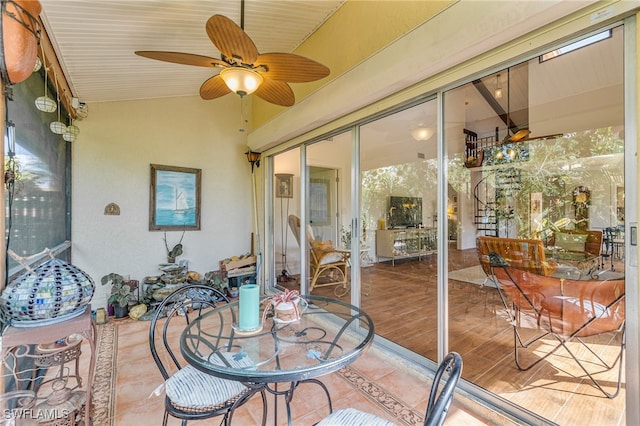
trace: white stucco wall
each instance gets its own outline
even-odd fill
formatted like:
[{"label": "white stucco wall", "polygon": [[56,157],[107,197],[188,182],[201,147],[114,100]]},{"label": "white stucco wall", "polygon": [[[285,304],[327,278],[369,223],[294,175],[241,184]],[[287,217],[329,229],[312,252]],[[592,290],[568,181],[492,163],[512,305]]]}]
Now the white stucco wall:
[{"label": "white stucco wall", "polygon": [[[82,132],[73,147],[72,208],[73,263],[91,275],[97,283],[92,307],[105,306],[108,289],[101,286],[99,278],[112,271],[141,281],[146,275],[159,275],[158,264],[167,261],[162,231],[149,231],[149,203],[150,163],[202,169],[201,231],[187,231],[183,241],[184,253],[179,259],[189,259],[191,269],[201,273],[218,269],[218,260],[250,251],[250,240],[253,224],[252,216],[250,167],[244,155],[246,150],[245,137],[238,129],[240,122],[239,97],[229,96],[213,101],[204,101],[197,97],[189,97],[89,104],[89,118],[77,123]],[[121,216],[105,216],[104,207],[112,201],[120,206]],[[170,248],[179,241],[181,232],[167,232],[167,240]]]}]

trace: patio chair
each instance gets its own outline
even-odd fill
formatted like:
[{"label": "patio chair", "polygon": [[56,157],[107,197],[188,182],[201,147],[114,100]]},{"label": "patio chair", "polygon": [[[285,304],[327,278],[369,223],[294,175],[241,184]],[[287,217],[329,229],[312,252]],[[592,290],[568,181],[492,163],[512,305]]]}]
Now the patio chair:
[{"label": "patio chair", "polygon": [[[310,250],[310,274],[311,278],[309,291],[313,291],[314,288],[335,285],[341,285],[345,290],[347,287],[347,267],[348,253],[336,251],[332,241],[316,241],[309,224],[306,228],[308,242]],[[300,219],[294,215],[289,215],[288,220],[289,225],[299,245],[300,245]],[[320,277],[327,279],[325,281],[319,282]]]},{"label": "patio chair", "polygon": [[[489,256],[493,275],[498,285],[499,294],[508,313],[514,334],[514,355],[517,368],[526,371],[546,359],[560,348],[564,348],[581,369],[599,390],[608,398],[614,398],[619,392],[621,386],[622,360],[625,343],[625,279],[604,281],[590,280],[573,280],[543,276],[511,267],[500,255],[492,252]],[[587,338],[603,334],[612,333],[612,337],[619,335],[620,347],[612,363],[608,363],[600,356]],[[607,392],[593,374],[614,369],[617,362],[618,366],[616,390],[612,393]],[[525,328],[532,328],[537,330],[525,340],[522,336]],[[519,352],[524,352],[528,358],[535,357],[528,364],[521,361]],[[544,344],[531,346],[545,337]],[[591,371],[596,367],[586,368],[597,364],[599,371]],[[580,343],[579,348],[573,348],[574,342]],[[541,356],[533,351],[544,351]],[[603,339],[599,339],[597,343],[602,346]],[[551,349],[543,349],[547,345],[551,345]],[[585,347],[588,352],[579,349]]]},{"label": "patio chair", "polygon": [[257,393],[261,393],[263,404],[263,426],[266,422],[266,395],[263,389],[248,387],[239,382],[223,379],[206,374],[189,365],[184,365],[180,354],[179,341],[182,331],[190,321],[215,308],[220,304],[230,302],[221,292],[208,286],[194,284],[182,286],[165,298],[157,308],[151,322],[149,334],[149,343],[152,355],[164,379],[165,399],[165,409],[163,425],[167,424],[169,415],[182,420],[182,425],[186,425],[188,420],[197,420],[223,416],[222,424],[230,424],[234,409],[245,403]]},{"label": "patio chair", "polygon": [[[461,356],[455,352],[449,352],[439,366],[434,377],[429,396],[424,423],[425,426],[439,426],[443,424],[452,401],[456,385],[462,373],[463,363]],[[318,426],[393,426],[393,423],[372,414],[353,408],[346,408],[334,412],[315,425]],[[440,383],[443,377],[448,371],[448,377],[440,390]]]}]

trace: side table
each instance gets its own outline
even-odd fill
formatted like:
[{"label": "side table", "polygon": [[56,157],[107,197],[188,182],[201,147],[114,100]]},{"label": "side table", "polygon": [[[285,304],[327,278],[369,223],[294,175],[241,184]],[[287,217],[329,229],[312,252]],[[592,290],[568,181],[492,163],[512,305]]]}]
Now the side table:
[{"label": "side table", "polygon": [[45,344],[63,339],[75,334],[79,334],[86,338],[91,350],[89,369],[87,374],[86,389],[85,425],[92,424],[90,419],[91,407],[91,396],[96,356],[96,341],[97,334],[96,327],[91,317],[91,306],[87,305],[83,314],[74,318],[68,320],[53,324],[34,327],[8,327],[2,335],[2,361],[4,366],[4,360],[8,353],[17,348],[22,347],[27,348],[23,353],[28,353],[28,345],[34,345]]}]

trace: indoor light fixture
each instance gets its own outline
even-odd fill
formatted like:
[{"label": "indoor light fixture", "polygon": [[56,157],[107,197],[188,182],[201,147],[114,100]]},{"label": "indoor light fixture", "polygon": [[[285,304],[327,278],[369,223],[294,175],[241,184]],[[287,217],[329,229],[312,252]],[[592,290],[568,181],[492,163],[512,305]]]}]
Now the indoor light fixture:
[{"label": "indoor light fixture", "polygon": [[65,128],[67,129],[66,130],[63,134],[63,139],[66,141],[71,142],[75,142],[80,131],[80,130],[77,126],[73,125],[73,120],[71,124]]},{"label": "indoor light fixture", "polygon": [[42,66],[42,62],[40,58],[36,56],[36,58],[33,70],[34,73],[39,71],[40,70]]},{"label": "indoor light fixture", "polygon": [[44,96],[41,96],[35,99],[35,104],[37,109],[43,112],[50,113],[56,111],[56,104],[54,100],[50,98],[47,94],[48,78],[48,69],[46,65],[46,59],[43,48],[41,43],[40,49],[41,48],[42,61],[40,63],[45,65],[44,74]]},{"label": "indoor light fixture", "polygon": [[249,149],[245,154],[247,157],[248,162],[251,164],[251,168],[252,174],[254,169],[254,165],[259,168],[260,164],[261,153],[255,152],[254,152]]},{"label": "indoor light fixture", "polygon": [[494,96],[497,100],[498,99],[502,98],[503,93],[502,90],[500,83],[500,74],[497,74],[496,77],[496,87],[494,92]]},{"label": "indoor light fixture", "polygon": [[43,112],[51,113],[55,111],[57,107],[56,102],[47,95],[48,78],[47,77],[47,69],[45,66],[44,92],[44,95],[39,97],[35,99],[35,104],[37,109]]},{"label": "indoor light fixture", "polygon": [[257,71],[242,67],[232,67],[223,69],[220,73],[220,75],[229,89],[242,97],[250,94],[256,91],[263,82],[264,80],[262,76]]},{"label": "indoor light fixture", "polygon": [[60,99],[57,76],[55,74],[55,68],[54,70],[54,79],[56,84],[57,106],[57,110],[58,114],[57,121],[50,122],[50,129],[54,134],[58,134],[62,135],[66,132],[67,128],[66,124],[60,121]]},{"label": "indoor light fixture", "polygon": [[59,121],[55,121],[50,123],[50,129],[53,133],[62,135],[63,134],[64,134],[66,130],[66,126],[63,122]]},{"label": "indoor light fixture", "polygon": [[429,140],[432,136],[434,132],[432,129],[425,127],[419,127],[411,131],[411,134],[413,138],[417,141],[425,141]]}]

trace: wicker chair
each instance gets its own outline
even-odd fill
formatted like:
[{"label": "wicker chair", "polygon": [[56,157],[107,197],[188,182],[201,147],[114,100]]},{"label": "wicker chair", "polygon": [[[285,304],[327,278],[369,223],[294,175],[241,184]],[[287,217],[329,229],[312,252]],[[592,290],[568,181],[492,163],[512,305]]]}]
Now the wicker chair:
[{"label": "wicker chair", "polygon": [[[316,241],[310,226],[308,224],[307,229],[307,239],[310,249],[310,272],[311,278],[309,291],[313,291],[313,288],[334,285],[342,285],[345,290],[347,287],[347,267],[348,253],[335,251],[332,241]],[[294,215],[289,215],[288,222],[291,230],[300,245],[300,219]],[[319,284],[318,280],[322,277],[326,279]]]},{"label": "wicker chair", "polygon": [[246,402],[257,393],[261,393],[263,404],[263,426],[266,422],[266,394],[262,388],[250,388],[239,382],[223,379],[206,374],[189,365],[181,366],[179,343],[180,334],[187,323],[222,303],[228,303],[228,299],[219,291],[208,286],[194,284],[182,286],[165,298],[157,308],[151,322],[149,334],[149,343],[152,355],[165,381],[165,409],[163,425],[167,424],[169,415],[182,420],[182,425],[186,425],[188,420],[206,419],[218,416],[224,416],[222,423],[226,425],[231,423],[233,410]]},{"label": "wicker chair", "polygon": [[[425,426],[439,426],[443,424],[451,404],[456,386],[462,372],[463,362],[461,356],[455,352],[449,352],[440,364],[435,374],[429,396],[424,423]],[[393,426],[393,423],[372,414],[353,408],[346,408],[334,412],[315,425],[318,426]],[[448,371],[448,377],[440,391],[440,383],[443,377]]]},{"label": "wicker chair", "polygon": [[[598,389],[608,398],[614,398],[619,392],[621,386],[622,360],[625,343],[625,283],[624,279],[603,281],[591,280],[572,280],[561,278],[547,277],[512,267],[497,252],[489,255],[493,275],[513,328],[514,336],[514,353],[516,366],[522,371],[526,371],[546,359],[560,348],[564,348]],[[619,351],[613,361],[607,362],[599,355],[586,338],[611,332],[611,337],[617,336],[620,340]],[[616,390],[612,393],[607,392],[593,374],[613,369],[619,363]],[[580,348],[586,348],[588,352],[575,350],[569,343],[573,341],[580,343]],[[533,329],[527,332],[527,339],[523,338],[524,328]],[[528,360],[524,362],[520,359],[521,351]],[[543,345],[533,345],[547,337]],[[602,338],[594,343],[602,345]],[[544,350],[543,355],[538,354],[537,350]],[[599,371],[592,371],[596,364]],[[544,348],[551,345],[551,349]]]}]

